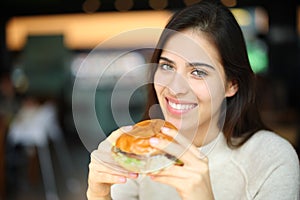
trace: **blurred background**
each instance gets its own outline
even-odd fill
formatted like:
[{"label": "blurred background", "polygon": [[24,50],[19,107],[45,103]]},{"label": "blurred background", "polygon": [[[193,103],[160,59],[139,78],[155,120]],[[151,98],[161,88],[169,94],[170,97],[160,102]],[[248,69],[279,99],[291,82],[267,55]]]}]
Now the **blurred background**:
[{"label": "blurred background", "polygon": [[[93,67],[79,77],[77,73],[88,54],[99,44],[120,33],[141,28],[162,28],[174,11],[198,2],[198,0],[30,0],[1,0],[0,5],[1,16],[0,21],[0,154],[0,199],[18,200],[16,199],[79,200],[85,199],[89,158],[89,151],[97,147],[99,141],[97,129],[90,121],[89,102],[86,97],[95,82],[95,74],[105,60],[127,49],[155,44],[157,38],[144,36],[138,37],[129,37],[125,40],[107,45],[96,51],[89,59]],[[254,71],[259,77],[258,94],[260,98],[261,111],[264,121],[279,134],[292,143],[299,156],[300,138],[300,14],[300,0],[291,0],[282,2],[278,0],[221,0],[224,4],[230,8],[241,26],[246,39],[250,62]],[[121,61],[113,66],[107,75],[107,79],[96,87],[95,104],[96,115],[105,135],[117,127],[110,109],[113,82],[130,69],[132,64],[139,65],[147,62],[151,52],[146,49],[130,53],[130,63]],[[93,138],[88,148],[82,141],[75,126],[72,110],[72,91],[75,78],[79,80],[78,84],[80,91],[77,96],[76,109],[83,115],[79,125]],[[145,102],[144,89],[139,88],[130,102],[131,115],[136,122],[140,119]],[[126,93],[126,84],[123,91]]]}]

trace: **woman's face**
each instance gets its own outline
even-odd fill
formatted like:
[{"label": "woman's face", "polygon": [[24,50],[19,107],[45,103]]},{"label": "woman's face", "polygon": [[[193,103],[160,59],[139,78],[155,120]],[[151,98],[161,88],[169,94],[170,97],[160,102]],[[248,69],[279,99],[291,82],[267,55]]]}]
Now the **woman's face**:
[{"label": "woman's face", "polygon": [[233,96],[237,89],[230,83],[227,84],[224,71],[218,51],[203,33],[196,32],[191,29],[189,29],[171,36],[164,46],[154,78],[154,87],[163,113],[166,120],[174,124],[183,133],[193,137],[197,142],[199,146],[208,142],[216,136],[220,131],[217,127],[222,102],[226,96]]}]

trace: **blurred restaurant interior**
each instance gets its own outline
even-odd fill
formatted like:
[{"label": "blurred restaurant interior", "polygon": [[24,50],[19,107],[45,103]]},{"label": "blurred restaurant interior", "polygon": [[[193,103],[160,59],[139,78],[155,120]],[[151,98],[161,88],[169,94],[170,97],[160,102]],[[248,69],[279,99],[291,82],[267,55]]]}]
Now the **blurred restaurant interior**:
[{"label": "blurred restaurant interior", "polygon": [[[124,74],[132,70],[131,65],[144,65],[152,54],[148,47],[155,45],[158,35],[150,30],[127,35],[130,31],[149,28],[158,29],[163,28],[170,16],[177,10],[191,4],[199,2],[199,0],[29,0],[2,0],[0,4],[1,16],[0,25],[0,102],[0,200],[42,199],[81,200],[86,198],[87,176],[90,151],[96,148],[101,138],[97,132],[99,124],[95,125],[90,118],[90,101],[94,101],[96,114],[99,123],[106,135],[118,126],[110,109],[110,100],[114,83]],[[291,0],[282,2],[278,0],[220,0],[230,8],[242,28],[246,41],[251,66],[259,78],[258,95],[261,99],[261,114],[267,125],[292,143],[299,155],[300,149],[300,0]],[[143,88],[139,88],[130,99],[130,107],[133,120],[139,121],[146,101]],[[131,49],[137,49],[113,64],[106,73],[106,78],[98,82],[99,66],[111,58]],[[88,70],[78,73],[82,64],[87,57],[91,66]],[[76,79],[79,90],[74,101],[73,87]],[[80,119],[76,125],[74,119],[74,108]],[[87,98],[90,91],[95,92],[93,100]],[[86,142],[82,133],[90,135]],[[120,39],[116,36],[122,34],[126,36]],[[117,111],[123,113],[122,107]]]}]

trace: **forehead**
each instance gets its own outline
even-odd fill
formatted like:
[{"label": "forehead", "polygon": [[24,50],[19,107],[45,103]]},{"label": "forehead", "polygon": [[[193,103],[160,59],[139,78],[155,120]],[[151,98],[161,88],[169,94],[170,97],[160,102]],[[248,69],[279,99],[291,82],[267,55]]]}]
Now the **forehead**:
[{"label": "forehead", "polygon": [[163,54],[171,55],[175,55],[180,57],[188,62],[197,62],[201,61],[216,66],[220,65],[220,60],[219,53],[215,46],[208,37],[203,33],[199,31],[194,31],[191,29],[189,29],[181,32],[177,32],[169,37],[163,48]]}]

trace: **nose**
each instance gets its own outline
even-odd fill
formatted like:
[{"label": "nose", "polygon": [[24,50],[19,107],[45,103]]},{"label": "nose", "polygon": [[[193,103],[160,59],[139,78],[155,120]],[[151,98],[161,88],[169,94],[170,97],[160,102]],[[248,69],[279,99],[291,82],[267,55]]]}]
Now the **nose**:
[{"label": "nose", "polygon": [[189,90],[189,85],[187,81],[181,74],[177,73],[175,73],[170,81],[167,85],[166,87],[169,89],[170,94],[171,94],[175,96],[180,96],[186,94]]}]

